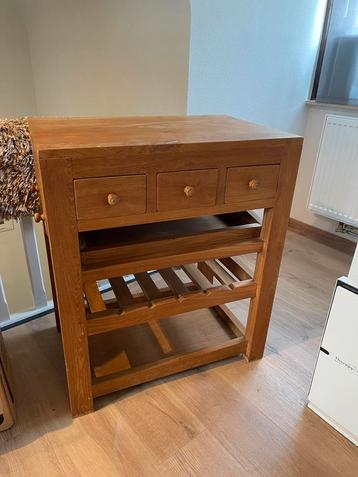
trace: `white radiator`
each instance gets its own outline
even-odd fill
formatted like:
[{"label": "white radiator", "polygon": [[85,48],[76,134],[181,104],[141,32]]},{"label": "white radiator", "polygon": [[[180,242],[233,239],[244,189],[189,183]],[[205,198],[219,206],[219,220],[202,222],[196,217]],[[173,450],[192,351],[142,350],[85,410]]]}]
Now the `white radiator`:
[{"label": "white radiator", "polygon": [[321,138],[312,185],[308,207],[316,213],[353,226],[358,226],[358,118],[354,118],[331,115],[327,115],[325,121]]}]

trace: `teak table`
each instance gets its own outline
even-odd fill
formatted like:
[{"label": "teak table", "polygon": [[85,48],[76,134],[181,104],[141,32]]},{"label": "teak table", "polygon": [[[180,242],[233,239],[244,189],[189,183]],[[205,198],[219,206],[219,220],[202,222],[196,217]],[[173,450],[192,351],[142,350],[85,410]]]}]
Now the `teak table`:
[{"label": "teak table", "polygon": [[[74,417],[92,411],[94,397],[242,353],[249,360],[262,358],[269,323],[302,145],[302,138],[224,116],[188,116],[184,117],[149,117],[78,119],[30,119],[30,127],[42,210],[35,219],[44,221],[54,293],[61,328],[71,409]],[[251,300],[246,324],[232,313],[225,303],[247,298]],[[105,301],[97,286],[105,278],[111,283],[113,294]],[[251,275],[241,259],[244,254],[256,254],[255,270]],[[247,210],[265,208],[262,226]]]}]

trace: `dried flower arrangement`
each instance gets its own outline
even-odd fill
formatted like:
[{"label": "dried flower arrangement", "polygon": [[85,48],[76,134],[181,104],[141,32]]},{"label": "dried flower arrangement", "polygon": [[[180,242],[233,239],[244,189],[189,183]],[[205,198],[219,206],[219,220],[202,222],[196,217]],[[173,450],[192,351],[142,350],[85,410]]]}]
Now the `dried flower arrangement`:
[{"label": "dried flower arrangement", "polygon": [[38,195],[35,189],[36,180],[34,170],[31,140],[29,130],[28,122],[26,118],[20,118],[18,119],[0,119],[0,214],[5,220],[18,219],[22,216],[31,215],[40,208],[39,199]]}]

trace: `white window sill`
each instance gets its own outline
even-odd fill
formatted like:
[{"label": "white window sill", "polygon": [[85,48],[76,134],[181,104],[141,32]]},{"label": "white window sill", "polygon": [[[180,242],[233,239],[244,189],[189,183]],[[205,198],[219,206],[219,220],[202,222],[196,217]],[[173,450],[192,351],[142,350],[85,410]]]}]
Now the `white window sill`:
[{"label": "white window sill", "polygon": [[328,109],[333,110],[331,109],[346,110],[357,111],[358,113],[358,106],[354,105],[348,105],[333,103],[328,103],[318,102],[314,100],[308,100],[304,102],[306,103],[305,104],[310,107],[314,107],[322,109]]}]

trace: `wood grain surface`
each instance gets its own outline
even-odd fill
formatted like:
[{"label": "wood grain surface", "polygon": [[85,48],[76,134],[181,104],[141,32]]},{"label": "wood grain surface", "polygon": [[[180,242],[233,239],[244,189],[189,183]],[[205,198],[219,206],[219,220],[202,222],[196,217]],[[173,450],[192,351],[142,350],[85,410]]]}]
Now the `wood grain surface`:
[{"label": "wood grain surface", "polygon": [[281,139],[293,138],[297,136],[263,126],[238,120],[229,116],[205,115],[203,116],[161,116],[102,118],[31,118],[29,121],[33,145],[35,150],[44,150],[92,148],[139,146],[152,147],[150,146],[210,143],[252,140]]}]

